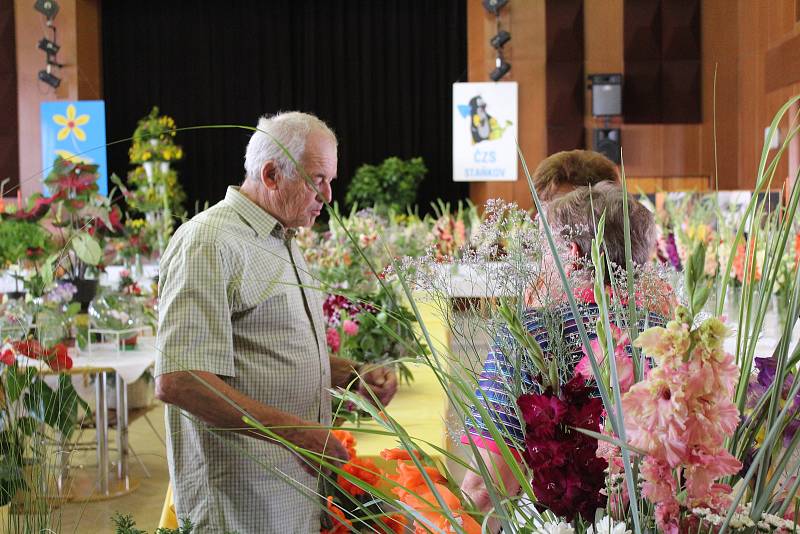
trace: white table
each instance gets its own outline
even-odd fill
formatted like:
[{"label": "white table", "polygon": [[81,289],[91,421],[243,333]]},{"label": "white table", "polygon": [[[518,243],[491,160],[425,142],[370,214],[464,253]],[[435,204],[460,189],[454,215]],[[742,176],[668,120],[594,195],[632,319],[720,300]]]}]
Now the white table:
[{"label": "white table", "polygon": [[[74,500],[96,500],[112,498],[128,493],[136,487],[128,472],[129,458],[127,384],[136,381],[149,368],[154,365],[157,354],[154,337],[140,337],[135,350],[118,351],[113,345],[103,345],[93,344],[91,352],[70,349],[70,355],[73,359],[73,368],[66,372],[73,375],[96,374],[95,389],[95,406],[98,471],[96,487],[91,488],[87,491],[72,491],[69,497]],[[112,480],[109,475],[109,451],[108,434],[109,430],[107,396],[107,375],[110,371],[116,374],[117,416],[117,448],[119,456],[118,460],[116,478]],[[47,365],[40,361],[18,356],[19,366],[34,366],[44,374],[54,374]]]}]

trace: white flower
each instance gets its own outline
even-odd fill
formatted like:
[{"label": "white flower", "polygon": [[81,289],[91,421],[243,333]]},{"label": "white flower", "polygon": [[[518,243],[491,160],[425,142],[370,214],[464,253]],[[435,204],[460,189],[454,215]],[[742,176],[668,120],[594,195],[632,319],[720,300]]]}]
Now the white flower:
[{"label": "white flower", "polygon": [[[607,516],[594,523],[586,532],[586,534],[631,534],[631,530],[628,530],[624,522],[615,523],[611,517]],[[595,532],[595,526],[597,529]]]},{"label": "white flower", "polygon": [[544,524],[544,525],[534,532],[534,534],[574,534],[575,530],[570,524],[562,522],[557,523],[553,522],[549,522]]}]

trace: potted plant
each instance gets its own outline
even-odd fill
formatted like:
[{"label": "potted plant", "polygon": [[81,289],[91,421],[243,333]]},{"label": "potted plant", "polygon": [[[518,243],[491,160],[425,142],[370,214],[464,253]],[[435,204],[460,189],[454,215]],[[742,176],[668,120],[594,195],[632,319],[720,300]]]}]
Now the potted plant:
[{"label": "potted plant", "polygon": [[46,443],[54,441],[66,442],[77,427],[80,411],[88,412],[89,406],[77,395],[68,374],[59,374],[57,387],[53,389],[38,375],[35,367],[21,367],[16,360],[18,356],[44,360],[56,371],[72,366],[65,346],[58,344],[47,349],[35,339],[25,338],[0,346],[0,389],[3,393],[3,400],[0,404],[0,466],[0,506],[11,504],[12,512],[25,513],[24,526],[17,515],[9,515],[4,524],[8,532],[20,532],[24,529],[40,530],[51,526],[51,510],[61,502],[55,484],[58,473],[48,470],[54,450]]},{"label": "potted plant", "polygon": [[21,271],[24,265],[29,264],[45,256],[52,247],[52,241],[49,232],[36,223],[14,218],[7,218],[0,226],[0,270],[8,268],[16,283],[16,290],[9,295],[10,298],[21,298],[25,293],[20,291],[19,282],[22,278]]},{"label": "potted plant", "polygon": [[390,157],[377,166],[365,164],[359,167],[348,188],[345,199],[348,205],[373,206],[380,211],[391,210],[401,213],[412,207],[416,200],[417,190],[427,171],[422,158],[415,158],[408,160],[402,160],[396,157]]},{"label": "potted plant", "polygon": [[52,222],[65,249],[65,253],[61,255],[58,268],[77,289],[75,300],[80,303],[84,312],[96,293],[98,280],[87,276],[102,269],[104,254],[104,239],[122,231],[121,212],[117,206],[111,206],[109,199],[98,194],[97,177],[97,165],[75,162],[58,157],[45,182],[52,195],[51,208]]}]

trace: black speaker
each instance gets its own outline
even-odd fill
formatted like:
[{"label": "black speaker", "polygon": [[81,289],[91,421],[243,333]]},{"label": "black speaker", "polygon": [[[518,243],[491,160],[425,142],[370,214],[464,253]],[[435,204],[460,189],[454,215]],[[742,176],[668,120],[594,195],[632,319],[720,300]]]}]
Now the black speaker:
[{"label": "black speaker", "polygon": [[621,160],[621,133],[619,128],[598,128],[593,131],[593,150],[604,155],[616,164],[620,164]]},{"label": "black speaker", "polygon": [[608,116],[617,116],[622,114],[622,74],[596,74],[589,76],[592,90],[592,114],[597,117]]}]

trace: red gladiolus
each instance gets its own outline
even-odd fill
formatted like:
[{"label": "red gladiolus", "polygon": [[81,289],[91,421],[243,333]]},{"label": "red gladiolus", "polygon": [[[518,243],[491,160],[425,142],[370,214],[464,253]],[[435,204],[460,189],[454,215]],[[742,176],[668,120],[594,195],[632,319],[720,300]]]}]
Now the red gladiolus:
[{"label": "red gladiolus", "polygon": [[603,459],[597,457],[597,440],[578,432],[573,428],[582,428],[599,432],[603,407],[601,400],[593,397],[584,377],[580,374],[562,387],[562,398],[555,396],[550,388],[542,394],[525,394],[518,399],[518,404],[526,424],[525,449],[524,458],[534,471],[532,488],[539,502],[557,515],[572,521],[578,514],[588,521],[594,518],[595,510],[605,505],[606,497],[599,492],[605,487],[605,469],[608,463]]}]

